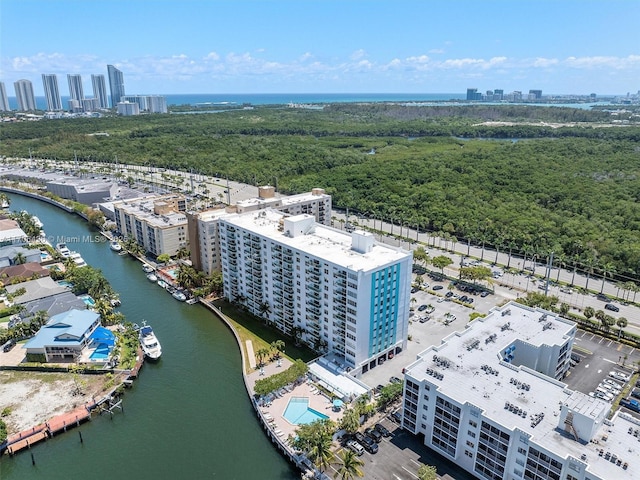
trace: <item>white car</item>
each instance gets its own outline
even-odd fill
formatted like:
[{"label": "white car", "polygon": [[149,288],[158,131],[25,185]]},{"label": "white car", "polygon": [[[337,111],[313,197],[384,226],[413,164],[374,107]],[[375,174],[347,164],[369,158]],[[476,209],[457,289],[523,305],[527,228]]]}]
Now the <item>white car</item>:
[{"label": "white car", "polygon": [[626,382],[629,380],[629,376],[620,372],[616,371],[611,371],[609,374],[610,377]]}]

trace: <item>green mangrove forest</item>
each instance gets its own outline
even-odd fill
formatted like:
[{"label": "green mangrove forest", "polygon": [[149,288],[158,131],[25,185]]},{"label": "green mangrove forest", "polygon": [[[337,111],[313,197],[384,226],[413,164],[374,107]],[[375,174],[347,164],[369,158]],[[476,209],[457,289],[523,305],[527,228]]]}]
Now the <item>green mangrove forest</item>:
[{"label": "green mangrove forest", "polygon": [[282,193],[296,193],[320,186],[333,196],[336,207],[434,232],[459,240],[544,258],[553,251],[557,262],[621,280],[636,279],[640,271],[640,131],[637,112],[525,106],[432,106],[375,104],[330,104],[321,109],[298,109],[270,106],[193,115],[181,114],[34,121],[0,124],[0,155],[72,160],[127,163],[194,171],[253,184],[275,184]]}]

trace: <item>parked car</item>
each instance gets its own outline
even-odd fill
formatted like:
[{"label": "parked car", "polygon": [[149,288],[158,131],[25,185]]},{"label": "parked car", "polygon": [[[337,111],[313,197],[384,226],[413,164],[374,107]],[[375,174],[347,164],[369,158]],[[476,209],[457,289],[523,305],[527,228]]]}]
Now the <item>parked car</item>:
[{"label": "parked car", "polygon": [[384,437],[388,437],[392,434],[391,433],[386,427],[385,428],[382,424],[378,423],[373,427]]},{"label": "parked car", "polygon": [[366,450],[370,453],[377,453],[378,449],[378,445],[376,444],[374,440],[360,432],[357,432],[355,435],[356,441]]},{"label": "parked car", "polygon": [[391,419],[400,424],[402,423],[402,413],[399,411],[395,411],[390,415]]},{"label": "parked car", "polygon": [[393,377],[390,377],[390,382],[393,383],[403,383],[403,381],[399,378],[395,376],[391,376]]},{"label": "parked car", "polygon": [[363,446],[354,440],[350,440],[347,444],[346,446],[355,453],[359,456],[363,454],[365,450],[364,450]]},{"label": "parked car", "polygon": [[611,371],[609,374],[609,376],[615,379],[620,380],[626,382],[629,380],[629,376],[626,375],[626,374],[616,371]]},{"label": "parked car", "polygon": [[365,430],[365,436],[368,436],[372,439],[377,443],[380,443],[382,439],[382,434],[372,427],[370,427]]},{"label": "parked car", "polygon": [[604,294],[600,293],[596,295],[596,298],[599,300],[607,302],[611,299]]},{"label": "parked car", "polygon": [[491,292],[486,291],[484,291],[479,295],[483,298],[487,297],[490,293]]},{"label": "parked car", "polygon": [[419,322],[422,323],[426,323],[430,318],[429,316],[422,316],[419,318]]},{"label": "parked car", "polygon": [[418,291],[420,290],[416,287],[412,287],[411,290],[411,292],[412,294],[417,292]]},{"label": "parked car", "polygon": [[615,312],[619,312],[619,307],[610,303],[606,303],[604,307],[607,311],[608,310]]},{"label": "parked car", "polygon": [[445,295],[446,298],[449,298],[453,296],[455,294],[451,291],[448,291]]},{"label": "parked car", "polygon": [[419,312],[420,311],[423,311],[427,309],[427,305],[425,304],[423,304],[418,307]]},{"label": "parked car", "polygon": [[442,285],[435,285],[433,288],[434,291],[441,290],[444,288]]}]

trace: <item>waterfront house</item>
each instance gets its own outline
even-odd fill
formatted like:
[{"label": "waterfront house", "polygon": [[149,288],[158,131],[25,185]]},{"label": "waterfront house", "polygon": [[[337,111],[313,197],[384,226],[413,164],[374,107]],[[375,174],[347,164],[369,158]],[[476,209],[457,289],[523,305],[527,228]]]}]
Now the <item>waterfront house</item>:
[{"label": "waterfront house", "polygon": [[56,361],[74,361],[79,358],[84,348],[91,344],[91,335],[100,325],[100,315],[92,311],[74,309],[54,316],[24,345],[28,360],[49,362]]}]

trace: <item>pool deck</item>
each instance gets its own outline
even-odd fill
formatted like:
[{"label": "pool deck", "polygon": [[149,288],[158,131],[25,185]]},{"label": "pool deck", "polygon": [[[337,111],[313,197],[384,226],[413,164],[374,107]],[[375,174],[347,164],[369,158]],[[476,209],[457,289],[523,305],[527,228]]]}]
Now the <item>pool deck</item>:
[{"label": "pool deck", "polygon": [[326,415],[332,420],[338,422],[343,415],[343,411],[334,412],[329,398],[318,392],[312,384],[305,383],[295,387],[289,392],[279,398],[275,398],[269,407],[260,407],[260,410],[267,421],[270,429],[277,433],[278,430],[284,434],[281,436],[285,441],[289,436],[294,437],[298,426],[290,423],[283,416],[289,401],[293,397],[306,397],[309,401],[309,407],[321,413]]}]

